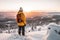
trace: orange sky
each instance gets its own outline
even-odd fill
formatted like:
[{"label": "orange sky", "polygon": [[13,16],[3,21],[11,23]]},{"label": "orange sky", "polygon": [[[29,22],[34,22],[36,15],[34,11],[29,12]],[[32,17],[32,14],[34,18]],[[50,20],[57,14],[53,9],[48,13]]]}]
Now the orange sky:
[{"label": "orange sky", "polygon": [[32,11],[27,13],[26,12],[26,17],[30,17],[29,18],[37,16],[43,16],[47,15],[47,12],[42,12],[36,11]]},{"label": "orange sky", "polygon": [[[31,11],[29,12],[24,12],[24,13],[27,19],[28,18],[29,18],[37,16],[44,16],[48,13],[47,12],[35,11]],[[16,16],[17,12],[12,12],[14,11],[10,12],[3,12],[1,13],[7,17],[14,18],[16,18]]]}]

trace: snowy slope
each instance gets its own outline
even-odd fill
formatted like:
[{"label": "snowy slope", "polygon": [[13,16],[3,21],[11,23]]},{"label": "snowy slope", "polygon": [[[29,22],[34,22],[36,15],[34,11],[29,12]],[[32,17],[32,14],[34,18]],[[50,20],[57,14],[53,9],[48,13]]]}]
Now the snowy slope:
[{"label": "snowy slope", "polygon": [[24,39],[25,40],[42,40],[43,36],[47,33],[43,31],[39,32],[41,31],[34,31],[36,32],[32,32],[26,33],[25,39],[24,38],[24,36],[19,36],[16,32],[15,34],[13,33],[7,34],[9,33],[4,33],[0,34],[0,40],[23,40]]},{"label": "snowy slope", "polygon": [[58,25],[54,23],[50,23],[48,26],[48,28],[51,28],[46,30],[48,30],[47,33],[47,34],[44,38],[44,40],[60,40],[60,25]]},{"label": "snowy slope", "polygon": [[[46,34],[46,30],[42,31],[38,31],[30,32],[26,33],[26,34],[25,38],[24,36],[20,36],[16,33],[9,33],[11,34],[7,33],[4,33],[0,34],[0,40],[24,40],[22,39],[27,40],[42,40],[43,36]],[[3,39],[2,37],[3,35]]]},{"label": "snowy slope", "polygon": [[[17,32],[17,29],[11,29],[10,32],[12,33],[5,33],[7,30],[2,33],[0,33],[0,40],[60,40],[60,25],[53,23],[48,24],[50,25],[37,26],[37,29],[35,31],[31,31],[31,29],[30,27],[26,29],[27,33],[26,31],[26,36],[19,36]],[[41,30],[39,32],[38,29],[41,28]],[[27,31],[29,31],[30,29],[30,32]]]},{"label": "snowy slope", "polygon": [[[47,31],[45,30],[39,31],[37,30],[29,32],[26,32],[26,36],[19,36],[17,32],[17,29],[13,29],[9,31],[11,31],[11,33],[5,33],[7,30],[0,34],[0,40],[42,40],[43,36],[45,35]],[[29,28],[25,29],[27,30],[31,30],[30,26]],[[38,28],[37,27],[37,29],[38,29]],[[2,36],[3,36],[3,37],[2,38]]]}]

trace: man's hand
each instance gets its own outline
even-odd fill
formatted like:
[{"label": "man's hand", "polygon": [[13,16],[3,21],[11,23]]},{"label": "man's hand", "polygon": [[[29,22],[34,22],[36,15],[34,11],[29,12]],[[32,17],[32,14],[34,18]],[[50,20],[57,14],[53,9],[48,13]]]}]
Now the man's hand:
[{"label": "man's hand", "polygon": [[26,26],[26,24],[23,25]]}]

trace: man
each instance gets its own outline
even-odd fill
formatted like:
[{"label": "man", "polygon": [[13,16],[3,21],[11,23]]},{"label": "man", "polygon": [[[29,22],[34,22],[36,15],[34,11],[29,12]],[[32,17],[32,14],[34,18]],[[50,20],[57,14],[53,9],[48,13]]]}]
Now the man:
[{"label": "man", "polygon": [[16,19],[17,19],[17,23],[19,28],[18,30],[18,34],[21,35],[21,31],[23,36],[25,35],[25,30],[26,22],[26,18],[23,12],[23,10],[21,6],[20,9],[18,12]]}]

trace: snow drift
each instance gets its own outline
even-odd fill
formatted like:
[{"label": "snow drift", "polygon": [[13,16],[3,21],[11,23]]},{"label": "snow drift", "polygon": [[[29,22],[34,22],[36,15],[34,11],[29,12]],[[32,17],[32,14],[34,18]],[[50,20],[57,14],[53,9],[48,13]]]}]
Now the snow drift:
[{"label": "snow drift", "polygon": [[60,40],[60,25],[59,25],[55,23],[51,23],[48,25],[47,26],[48,30],[47,28],[47,35],[44,35],[46,36],[42,39],[47,40]]}]

